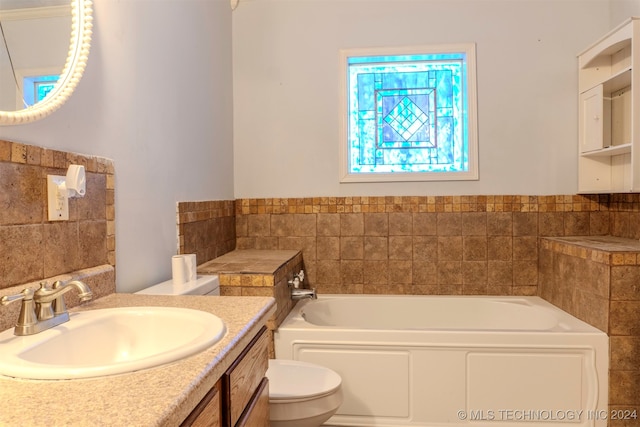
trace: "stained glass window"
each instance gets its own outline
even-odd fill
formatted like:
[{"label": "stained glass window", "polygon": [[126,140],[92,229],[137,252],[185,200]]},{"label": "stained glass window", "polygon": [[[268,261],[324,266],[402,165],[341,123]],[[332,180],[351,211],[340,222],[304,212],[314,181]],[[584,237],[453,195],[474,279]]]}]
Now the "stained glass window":
[{"label": "stained glass window", "polygon": [[385,49],[349,50],[341,52],[341,58],[346,111],[342,112],[344,142],[342,149],[342,181],[432,180],[477,179],[477,157],[475,107],[475,45],[455,45],[393,50]]},{"label": "stained glass window", "polygon": [[59,75],[39,75],[37,76],[28,76],[23,78],[23,96],[24,108],[31,106],[43,100],[46,96],[55,86],[59,78]]}]

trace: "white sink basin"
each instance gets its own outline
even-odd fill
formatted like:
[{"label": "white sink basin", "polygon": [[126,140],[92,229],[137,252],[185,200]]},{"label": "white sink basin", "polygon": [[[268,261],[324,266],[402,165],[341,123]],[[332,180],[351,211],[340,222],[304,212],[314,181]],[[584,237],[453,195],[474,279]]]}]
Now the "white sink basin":
[{"label": "white sink basin", "polygon": [[70,321],[32,336],[14,336],[13,328],[0,333],[0,374],[23,379],[70,379],[96,377],[131,372],[176,361],[206,349],[221,339],[226,331],[224,323],[219,317],[209,313],[191,309],[167,307],[128,307],[70,313]]}]

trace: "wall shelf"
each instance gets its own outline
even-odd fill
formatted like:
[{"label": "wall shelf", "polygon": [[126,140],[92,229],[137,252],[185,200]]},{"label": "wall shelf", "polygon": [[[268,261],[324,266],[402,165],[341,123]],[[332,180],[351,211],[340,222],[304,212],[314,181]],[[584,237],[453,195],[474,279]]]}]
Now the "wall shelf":
[{"label": "wall shelf", "polygon": [[632,69],[628,67],[612,75],[606,80],[603,83],[603,91],[610,94],[624,88],[631,86]]},{"label": "wall shelf", "polygon": [[589,193],[640,192],[640,114],[631,115],[633,111],[640,111],[640,97],[637,93],[640,87],[640,18],[632,17],[611,31],[584,51],[578,55],[579,105],[578,193]]},{"label": "wall shelf", "polygon": [[631,143],[624,144],[615,146],[611,146],[598,150],[591,151],[587,152],[580,153],[582,157],[593,157],[591,158],[600,157],[609,157],[623,154],[627,154],[631,152]]}]

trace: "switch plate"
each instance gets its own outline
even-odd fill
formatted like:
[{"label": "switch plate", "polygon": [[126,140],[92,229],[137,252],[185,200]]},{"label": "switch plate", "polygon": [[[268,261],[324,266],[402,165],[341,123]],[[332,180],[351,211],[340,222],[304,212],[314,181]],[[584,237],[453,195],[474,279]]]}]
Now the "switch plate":
[{"label": "switch plate", "polygon": [[69,220],[69,207],[66,189],[60,190],[60,185],[65,183],[66,176],[47,175],[48,209],[48,221],[60,221]]}]

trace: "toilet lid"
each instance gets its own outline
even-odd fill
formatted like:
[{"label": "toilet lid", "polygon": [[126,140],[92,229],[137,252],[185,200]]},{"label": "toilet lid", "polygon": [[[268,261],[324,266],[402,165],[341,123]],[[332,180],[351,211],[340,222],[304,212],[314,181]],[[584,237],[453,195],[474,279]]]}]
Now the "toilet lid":
[{"label": "toilet lid", "polygon": [[266,375],[269,380],[269,396],[270,400],[280,399],[305,398],[324,395],[332,392],[341,386],[341,377],[335,372],[327,368],[314,364],[298,361],[279,359],[269,359],[269,366]]}]

